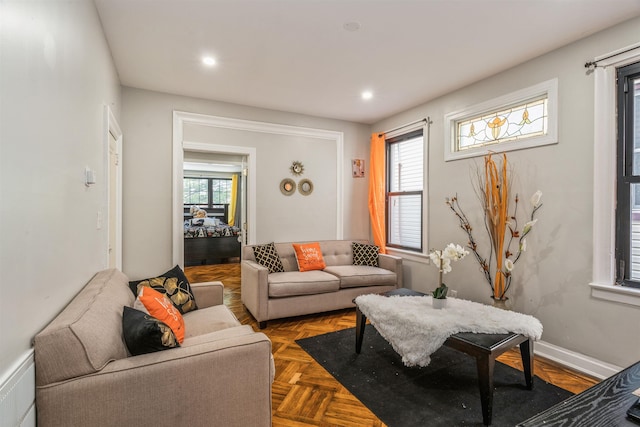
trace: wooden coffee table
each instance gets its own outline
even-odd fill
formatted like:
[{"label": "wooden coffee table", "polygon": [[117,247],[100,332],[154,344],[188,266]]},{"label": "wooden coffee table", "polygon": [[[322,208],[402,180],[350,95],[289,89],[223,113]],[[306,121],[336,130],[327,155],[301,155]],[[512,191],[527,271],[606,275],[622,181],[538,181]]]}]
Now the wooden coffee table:
[{"label": "wooden coffee table", "polygon": [[640,425],[627,417],[626,412],[639,398],[631,393],[640,387],[640,361],[629,367],[586,390],[559,403],[531,418],[519,424],[518,427],[533,427],[547,425],[552,426],[577,427],[594,425],[612,427],[636,427]]},{"label": "wooden coffee table", "polygon": [[[467,354],[476,358],[477,369],[483,420],[484,425],[491,425],[492,417],[493,392],[494,388],[493,381],[494,368],[496,357],[519,344],[524,371],[526,386],[530,391],[533,387],[532,372],[534,352],[533,347],[533,340],[523,335],[514,333],[500,334],[488,334],[464,332],[449,336],[444,345]],[[362,345],[366,323],[366,317],[356,304],[356,353],[360,354]],[[424,296],[425,294],[405,288],[401,288],[381,294],[385,296]]]}]

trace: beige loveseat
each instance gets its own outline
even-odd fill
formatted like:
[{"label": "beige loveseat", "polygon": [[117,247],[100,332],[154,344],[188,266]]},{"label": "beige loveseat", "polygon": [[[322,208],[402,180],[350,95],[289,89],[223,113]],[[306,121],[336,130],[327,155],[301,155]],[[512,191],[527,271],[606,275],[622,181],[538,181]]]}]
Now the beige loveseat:
[{"label": "beige loveseat", "polygon": [[180,347],[130,357],[123,336],[123,306],[132,306],[135,300],[126,276],[116,269],[109,269],[96,274],[59,315],[34,338],[36,372],[36,402],[38,426],[214,426],[271,426],[271,386],[274,374],[270,340],[247,325],[243,326],[223,304],[223,286],[219,281],[190,285],[199,309],[184,314],[185,339]]},{"label": "beige loveseat", "polygon": [[[285,272],[269,272],[268,268],[258,263],[254,254],[254,247],[259,245],[248,245],[243,247],[241,266],[241,297],[244,305],[259,323],[260,328],[265,328],[268,320],[315,313],[354,307],[353,298],[363,294],[385,292],[402,286],[402,258],[378,253],[378,267],[353,264],[352,240],[319,241],[326,267],[322,270],[299,272],[293,243],[310,243],[303,242],[273,243]],[[362,244],[369,242],[355,241]]]}]

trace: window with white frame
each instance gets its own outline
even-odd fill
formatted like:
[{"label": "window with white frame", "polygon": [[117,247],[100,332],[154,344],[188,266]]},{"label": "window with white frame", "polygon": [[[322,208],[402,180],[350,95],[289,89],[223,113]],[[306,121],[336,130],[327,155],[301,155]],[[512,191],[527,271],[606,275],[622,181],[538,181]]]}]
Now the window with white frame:
[{"label": "window with white frame", "polygon": [[445,161],[484,155],[490,150],[501,152],[550,144],[557,143],[557,78],[456,112],[446,114],[445,119]]},{"label": "window with white frame", "polygon": [[640,289],[640,137],[640,62],[621,67],[617,71],[617,133],[618,137],[617,154],[616,253],[617,276],[615,282]]},{"label": "window with white frame", "polygon": [[587,75],[594,74],[594,116],[599,119],[593,121],[594,128],[593,211],[593,267],[591,284],[591,295],[596,298],[640,306],[640,290],[629,286],[616,286],[616,278],[619,274],[616,258],[616,241],[615,230],[616,226],[617,140],[617,127],[616,82],[618,69],[640,61],[640,43],[600,56],[586,66],[592,66],[597,63],[596,68],[591,68]]},{"label": "window with white frame", "polygon": [[386,140],[387,154],[387,195],[386,199],[387,207],[387,246],[411,251],[422,252],[423,196],[424,174],[423,160],[424,148],[423,130],[421,129],[406,134],[391,138]]}]

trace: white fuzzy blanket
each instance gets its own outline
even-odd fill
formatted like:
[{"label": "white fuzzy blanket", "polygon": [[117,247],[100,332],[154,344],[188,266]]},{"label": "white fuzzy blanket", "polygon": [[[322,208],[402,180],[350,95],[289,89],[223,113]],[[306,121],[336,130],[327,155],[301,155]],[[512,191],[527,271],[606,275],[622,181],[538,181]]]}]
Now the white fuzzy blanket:
[{"label": "white fuzzy blanket", "polygon": [[396,352],[402,356],[403,363],[407,366],[427,366],[430,362],[430,355],[443,345],[448,337],[459,332],[492,333],[496,334],[514,332],[539,340],[542,334],[542,325],[539,320],[532,316],[500,309],[490,306],[456,298],[448,298],[446,309],[433,309],[431,296],[394,296],[388,297],[372,294],[357,297],[355,301],[363,314],[368,318],[378,331],[393,347]]}]

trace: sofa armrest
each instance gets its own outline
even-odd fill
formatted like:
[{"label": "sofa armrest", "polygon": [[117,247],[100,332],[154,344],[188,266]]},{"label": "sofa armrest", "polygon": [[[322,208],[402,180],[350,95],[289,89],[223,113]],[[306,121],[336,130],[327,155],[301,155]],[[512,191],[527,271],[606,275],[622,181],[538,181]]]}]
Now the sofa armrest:
[{"label": "sofa armrest", "polygon": [[236,427],[271,425],[271,388],[273,369],[270,340],[263,333],[250,333],[226,338],[113,361],[97,373],[37,388],[38,426],[77,425],[106,426],[111,425],[174,425],[209,426],[213,424]]},{"label": "sofa armrest", "polygon": [[199,308],[203,308],[223,304],[224,285],[218,281],[195,283],[190,285],[197,305]]},{"label": "sofa armrest", "polygon": [[387,254],[379,254],[378,257],[379,267],[395,272],[397,277],[397,287],[399,288],[403,286],[403,273],[402,258],[400,257]]},{"label": "sofa armrest", "polygon": [[269,272],[267,268],[254,261],[246,260],[241,261],[241,298],[243,303],[258,322],[263,322],[269,320],[268,313],[268,276]]}]

